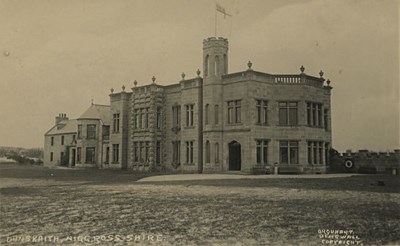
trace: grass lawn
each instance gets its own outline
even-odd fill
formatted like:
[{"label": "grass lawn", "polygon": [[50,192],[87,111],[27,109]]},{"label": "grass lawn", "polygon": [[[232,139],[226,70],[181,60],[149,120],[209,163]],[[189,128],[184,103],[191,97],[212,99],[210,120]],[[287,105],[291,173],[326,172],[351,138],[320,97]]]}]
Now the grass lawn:
[{"label": "grass lawn", "polygon": [[[0,165],[0,197],[1,201],[0,220],[0,245],[24,245],[21,241],[29,236],[58,236],[58,244],[83,245],[136,245],[141,244],[166,245],[320,245],[334,239],[321,239],[322,236],[329,237],[327,233],[317,233],[322,230],[348,230],[350,241],[369,245],[384,244],[393,245],[400,244],[400,176],[385,176],[369,175],[344,178],[304,179],[299,178],[177,181],[171,182],[138,183],[134,181],[146,175],[117,170],[83,170],[49,169],[37,166]],[[53,245],[53,242],[28,243],[27,245]],[[378,180],[384,181],[384,186],[376,185]],[[337,233],[330,236],[343,236],[345,232]]]}]

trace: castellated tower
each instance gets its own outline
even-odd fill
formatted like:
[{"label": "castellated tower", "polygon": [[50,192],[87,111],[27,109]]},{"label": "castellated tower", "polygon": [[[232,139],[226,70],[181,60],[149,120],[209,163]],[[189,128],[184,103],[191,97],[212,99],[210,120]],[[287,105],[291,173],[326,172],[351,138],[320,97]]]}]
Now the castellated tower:
[{"label": "castellated tower", "polygon": [[203,41],[203,151],[203,164],[204,162],[203,168],[204,172],[211,172],[224,170],[222,165],[223,147],[223,110],[224,106],[223,101],[222,76],[228,73],[228,39],[212,37]]},{"label": "castellated tower", "polygon": [[221,37],[218,38],[214,37],[203,40],[203,71],[204,79],[210,83],[221,82],[221,76],[228,73],[228,40]]}]

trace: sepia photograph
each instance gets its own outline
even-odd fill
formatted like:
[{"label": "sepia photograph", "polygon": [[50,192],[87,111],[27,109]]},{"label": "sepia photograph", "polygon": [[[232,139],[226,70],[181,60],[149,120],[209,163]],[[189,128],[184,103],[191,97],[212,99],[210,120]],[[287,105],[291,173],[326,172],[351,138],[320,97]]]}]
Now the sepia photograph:
[{"label": "sepia photograph", "polygon": [[0,245],[285,245],[400,245],[400,41],[399,0],[36,0],[0,0]]}]

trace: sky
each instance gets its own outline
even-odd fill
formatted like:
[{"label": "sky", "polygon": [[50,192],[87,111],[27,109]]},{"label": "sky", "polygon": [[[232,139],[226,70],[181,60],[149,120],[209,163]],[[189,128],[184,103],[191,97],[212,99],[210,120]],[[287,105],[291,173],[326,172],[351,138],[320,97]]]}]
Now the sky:
[{"label": "sky", "polygon": [[[71,118],[78,118],[90,105],[92,100],[99,104],[109,104],[110,87],[120,92],[122,84],[131,89],[134,79],[142,86],[151,83],[152,76],[156,76],[156,83],[165,85],[178,82],[181,73],[185,72],[187,78],[195,77],[197,68],[202,69],[202,40],[215,35],[215,0],[119,0],[115,1],[95,0],[0,0],[0,146],[29,147],[43,147],[44,133],[54,125],[54,117],[60,113],[65,113]],[[321,69],[325,72],[324,78],[332,80],[332,123],[333,147],[339,151],[365,149],[384,151],[400,148],[399,120],[399,0],[216,0],[233,16],[224,18],[222,14],[217,15],[217,35],[229,38],[229,72],[245,71],[248,60],[252,61],[254,70],[275,74],[298,74],[300,65],[305,66],[305,73],[316,76]]]}]

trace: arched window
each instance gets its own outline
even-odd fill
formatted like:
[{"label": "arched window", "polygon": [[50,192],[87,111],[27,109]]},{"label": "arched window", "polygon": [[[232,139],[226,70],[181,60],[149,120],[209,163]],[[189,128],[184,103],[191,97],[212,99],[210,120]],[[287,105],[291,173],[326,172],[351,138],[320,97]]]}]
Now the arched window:
[{"label": "arched window", "polygon": [[217,143],[215,143],[215,163],[219,163],[219,144]]},{"label": "arched window", "polygon": [[209,123],[209,104],[206,104],[205,107],[205,125],[208,125]]},{"label": "arched window", "polygon": [[209,55],[206,55],[204,63],[204,76],[208,76],[209,62]]},{"label": "arched window", "polygon": [[228,68],[227,70],[228,66],[228,63],[226,54],[223,55],[224,63],[224,74],[227,74],[228,72]]},{"label": "arched window", "polygon": [[214,121],[215,125],[218,125],[219,124],[218,120],[219,122],[219,117],[218,119],[219,113],[219,107],[220,106],[216,105],[214,107]]},{"label": "arched window", "polygon": [[214,72],[215,70],[215,75],[218,75],[219,73],[219,57],[217,56],[215,56],[215,68]]},{"label": "arched window", "polygon": [[210,142],[208,141],[206,141],[206,163],[210,163]]}]

